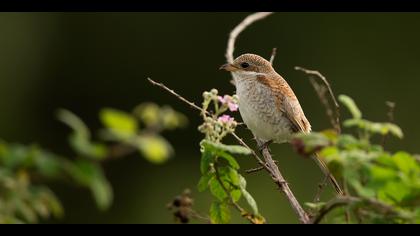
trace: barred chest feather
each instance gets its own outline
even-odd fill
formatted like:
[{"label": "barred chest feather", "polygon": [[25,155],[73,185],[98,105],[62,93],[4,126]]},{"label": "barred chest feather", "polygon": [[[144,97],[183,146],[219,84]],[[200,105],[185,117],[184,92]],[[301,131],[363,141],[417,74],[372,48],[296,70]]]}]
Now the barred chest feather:
[{"label": "barred chest feather", "polygon": [[237,90],[236,92],[239,98],[239,110],[242,118],[247,127],[252,131],[255,136],[264,141],[272,140],[277,143],[281,143],[288,142],[291,137],[292,131],[290,122],[276,106],[275,96],[273,95],[271,90],[259,82],[254,78],[238,78],[234,75]]}]

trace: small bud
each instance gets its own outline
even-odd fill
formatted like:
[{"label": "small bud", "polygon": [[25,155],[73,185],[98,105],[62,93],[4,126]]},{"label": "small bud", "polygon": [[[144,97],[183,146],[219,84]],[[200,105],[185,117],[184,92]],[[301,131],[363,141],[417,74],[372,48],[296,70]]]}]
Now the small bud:
[{"label": "small bud", "polygon": [[210,89],[212,90],[210,91],[212,95],[217,95],[218,94],[218,90],[213,88],[214,89]]}]

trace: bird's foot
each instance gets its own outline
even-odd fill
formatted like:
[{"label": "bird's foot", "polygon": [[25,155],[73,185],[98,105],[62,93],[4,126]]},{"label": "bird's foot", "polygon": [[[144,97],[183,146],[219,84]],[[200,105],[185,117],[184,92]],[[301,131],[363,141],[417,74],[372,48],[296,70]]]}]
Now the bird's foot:
[{"label": "bird's foot", "polygon": [[268,140],[270,141],[265,142],[261,144],[260,142],[258,145],[258,149],[261,154],[262,154],[263,150],[269,147],[270,144],[273,143],[273,140]]}]

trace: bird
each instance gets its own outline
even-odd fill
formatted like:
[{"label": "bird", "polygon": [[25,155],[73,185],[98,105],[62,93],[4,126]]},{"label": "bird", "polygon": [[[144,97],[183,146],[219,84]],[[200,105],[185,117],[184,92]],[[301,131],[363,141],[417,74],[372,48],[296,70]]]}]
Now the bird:
[{"label": "bird", "polygon": [[[296,133],[310,133],[312,129],[310,123],[306,117],[296,95],[285,79],[275,71],[270,62],[256,54],[247,53],[239,56],[233,62],[222,65],[219,69],[231,72],[236,88],[236,92],[238,99],[239,112],[245,125],[250,129],[254,136],[262,142],[260,149],[264,148],[273,143],[290,143]],[[343,195],[342,189],[323,161],[318,155],[314,155],[313,158],[321,169],[324,175],[328,177],[332,185],[338,194]]]}]

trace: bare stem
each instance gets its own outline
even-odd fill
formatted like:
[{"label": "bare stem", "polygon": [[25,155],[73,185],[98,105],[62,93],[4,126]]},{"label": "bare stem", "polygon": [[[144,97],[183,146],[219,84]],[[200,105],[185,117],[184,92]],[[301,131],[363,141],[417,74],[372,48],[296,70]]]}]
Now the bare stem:
[{"label": "bare stem", "polygon": [[[388,107],[387,117],[388,115],[388,121],[392,123],[393,121],[394,123],[394,112],[396,105],[394,102],[387,101],[386,104]],[[382,137],[382,139],[381,146],[384,147],[385,145],[386,140],[388,136],[388,134],[387,134]]]},{"label": "bare stem", "polygon": [[258,12],[248,16],[230,32],[225,57],[226,55],[227,62],[231,63],[234,59],[233,54],[235,47],[235,43],[238,36],[238,35],[250,25],[259,20],[263,19],[268,16],[272,14],[272,12]]},{"label": "bare stem", "polygon": [[270,59],[270,64],[273,65],[274,60],[277,53],[277,48],[273,48],[272,53]]},{"label": "bare stem", "polygon": [[[339,105],[328,81],[321,73],[315,70],[309,70],[302,67],[295,66],[295,70],[301,71],[305,73],[310,77],[310,81],[323,105],[325,106],[327,115],[329,117],[331,124],[337,132],[337,133],[341,133],[340,123],[339,118],[340,113],[339,112]],[[334,118],[334,113],[332,109],[329,104],[328,100],[325,95],[325,94],[327,90],[330,96],[330,97],[334,104],[335,110],[335,116]],[[316,78],[320,79],[323,83],[325,87],[322,87],[324,86],[318,84],[314,78]]]}]

